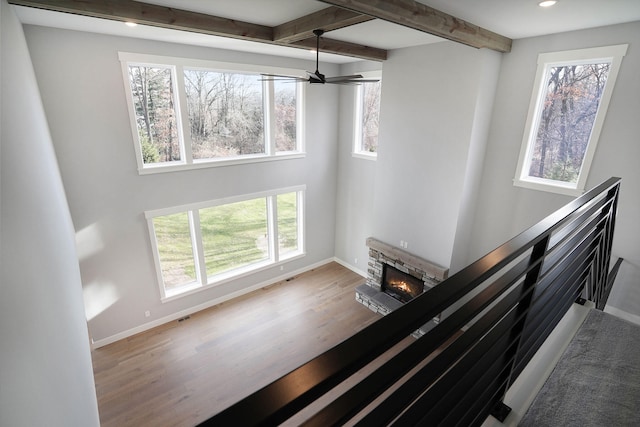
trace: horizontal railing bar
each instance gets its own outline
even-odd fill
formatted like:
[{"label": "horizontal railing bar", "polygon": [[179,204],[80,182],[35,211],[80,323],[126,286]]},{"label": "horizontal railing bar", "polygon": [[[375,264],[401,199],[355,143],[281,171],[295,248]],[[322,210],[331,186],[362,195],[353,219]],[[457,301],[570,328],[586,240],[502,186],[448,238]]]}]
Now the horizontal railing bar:
[{"label": "horizontal railing bar", "polygon": [[585,227],[581,228],[571,235],[565,240],[548,252],[545,258],[545,270],[549,269],[554,265],[563,262],[564,256],[570,256],[572,252],[572,249],[579,245],[582,241],[588,238],[594,240],[599,238],[603,234],[602,225],[606,220],[599,215],[595,217],[591,217]]},{"label": "horizontal railing bar", "polygon": [[[565,272],[568,276],[560,276],[556,277],[548,283],[538,283],[534,292],[534,298],[532,302],[532,307],[533,315],[529,317],[527,324],[523,331],[523,346],[526,346],[530,336],[537,336],[538,332],[536,330],[540,325],[544,325],[547,321],[549,314],[553,312],[559,302],[567,298],[568,295],[574,292],[573,287],[562,286],[566,281],[570,281],[574,275],[579,275],[582,270],[581,268],[588,260],[588,256],[586,253],[583,261],[577,260],[578,263],[574,269],[566,269]],[[573,297],[571,301],[576,300]]]},{"label": "horizontal railing bar", "polygon": [[562,259],[562,263],[555,264],[551,270],[547,271],[545,275],[538,280],[538,293],[543,292],[549,286],[557,281],[567,270],[571,270],[575,271],[577,267],[576,265],[582,265],[587,260],[591,258],[595,245],[597,245],[597,241],[589,240],[583,240],[574,250],[573,252],[569,253]]},{"label": "horizontal railing bar", "polygon": [[602,211],[611,206],[613,200],[606,198],[606,195],[601,195],[601,198],[594,203],[585,205],[573,215],[567,223],[561,227],[562,228],[553,234],[549,244],[551,248],[555,247],[559,241],[563,240],[566,236],[566,234],[572,234],[575,230],[575,229],[583,227],[584,218],[589,217],[597,216],[602,214]]},{"label": "horizontal railing bar", "polygon": [[397,415],[399,411],[394,412],[394,408],[400,408],[404,405],[406,396],[417,396],[449,367],[455,359],[450,355],[464,353],[474,346],[483,336],[486,330],[493,326],[504,316],[509,313],[514,304],[519,300],[518,292],[524,295],[529,292],[522,292],[525,284],[521,283],[515,287],[517,291],[508,293],[484,316],[471,326],[459,337],[439,354],[432,359],[426,366],[422,368],[409,379],[391,396],[381,403],[358,424],[366,427],[367,422],[388,421]]},{"label": "horizontal railing bar", "polygon": [[525,357],[523,356],[516,359],[512,377],[515,380],[529,362],[535,353],[539,349],[542,344],[548,337],[557,325],[578,296],[579,292],[574,294],[575,298],[565,300],[558,310],[553,312],[553,316],[545,326],[540,336],[535,342],[535,345],[529,346]]},{"label": "horizontal railing bar", "polygon": [[[469,415],[475,403],[485,400],[481,398],[486,394],[495,395],[504,388],[504,384],[508,379],[510,368],[510,361],[513,355],[509,356],[506,354],[515,353],[517,346],[517,341],[512,339],[505,343],[500,343],[500,351],[496,358],[484,368],[479,365],[477,369],[483,372],[482,376],[472,383],[468,384],[469,386],[462,396],[459,400],[454,396],[450,397],[453,405],[448,411],[448,413],[438,417],[443,425],[454,425],[457,423],[468,427],[473,424],[468,421],[464,421]],[[483,359],[489,359],[489,352],[487,354]],[[428,416],[422,418],[428,421]]]},{"label": "horizontal railing bar", "polygon": [[[467,330],[449,344],[423,368],[363,418],[379,422],[381,418],[370,418],[390,404],[396,416],[403,411],[407,401],[398,401],[398,395],[412,387],[413,392],[405,395],[419,396],[417,402],[441,387],[439,380],[425,389],[425,378],[444,373],[447,380],[457,379],[457,366],[465,366],[470,361],[461,359],[452,366],[443,355],[476,353],[476,348],[487,349],[487,335],[479,328],[489,326],[493,331],[502,323],[493,317],[501,310],[510,313],[507,303],[515,304],[529,295],[534,299],[532,308],[524,308],[523,319],[528,316],[524,329],[515,334],[519,340],[531,331],[539,330],[534,309],[545,288],[566,285],[560,293],[566,296],[579,295],[585,282],[599,281],[610,255],[611,239],[620,178],[611,178],[471,264],[440,284],[329,350],[206,421],[201,425],[271,425],[281,423],[377,358],[417,329],[476,289],[491,289],[486,293],[480,293],[484,299],[471,298],[438,325],[395,357],[417,366],[420,360],[457,333],[461,322],[473,319]],[[380,394],[404,369],[390,369],[384,365],[361,384],[373,384],[375,389],[364,398],[353,399],[355,392],[347,391],[344,398],[336,399],[317,420],[327,415],[331,420],[342,420]],[[569,301],[542,307],[542,312],[549,312],[552,319],[544,328],[543,335],[557,323],[562,312],[555,310],[573,302]],[[517,374],[534,347],[540,343],[534,339],[530,348],[528,340],[518,345],[525,351],[513,357]],[[542,273],[534,282],[524,281],[524,276],[539,269]],[[514,301],[512,294],[519,289],[522,293]],[[546,250],[539,251],[541,242],[549,245]],[[568,270],[572,266],[585,267],[574,271]],[[360,390],[363,385],[358,384],[350,390]],[[568,251],[575,243],[577,251]],[[439,370],[425,372],[426,367]],[[511,281],[511,287],[500,288]],[[537,285],[543,289],[533,293]],[[549,290],[551,296],[559,292]]]},{"label": "horizontal railing bar", "polygon": [[[311,426],[325,426],[341,422],[361,409],[369,402],[382,393],[391,382],[395,382],[414,367],[423,359],[425,354],[429,354],[445,342],[447,338],[454,334],[475,317],[533,268],[536,264],[531,265],[527,260],[522,260],[475,297],[446,318],[430,332],[429,337],[422,337],[413,344],[415,352],[402,352],[395,356],[352,388],[337,398],[308,421],[306,425]],[[387,379],[384,383],[381,378]]]},{"label": "horizontal railing bar", "polygon": [[[474,344],[461,358],[455,359],[450,368],[403,413],[398,419],[399,425],[412,425],[422,418],[430,418],[434,425],[439,425],[443,414],[452,408],[449,407],[457,401],[451,397],[459,386],[464,390],[468,390],[468,386],[479,380],[486,367],[492,363],[484,358],[488,354],[492,359],[502,354],[505,348],[515,345],[515,339],[507,333],[522,319],[522,314],[514,307],[491,327],[490,331]],[[472,369],[477,366],[478,370]],[[504,343],[504,347],[500,345]]]},{"label": "horizontal railing bar", "polygon": [[[517,343],[508,333],[513,327],[513,323],[506,323],[518,317],[517,310],[514,310],[513,317],[509,314],[503,322],[504,328],[496,328],[495,334],[497,339],[483,347],[484,340],[476,346],[448,372],[455,384],[451,385],[446,382],[446,375],[442,382],[442,386],[432,392],[432,395],[442,394],[437,403],[431,406],[431,410],[425,413],[422,403],[431,399],[427,394],[423,395],[410,410],[415,408],[421,419],[420,424],[427,420],[433,420],[447,425],[446,414],[454,411],[461,405],[468,407],[470,397],[474,391],[474,387],[487,387],[491,377],[495,377],[506,368],[505,364],[497,362],[508,358],[506,354],[514,351]],[[481,375],[467,375],[470,371]]]}]

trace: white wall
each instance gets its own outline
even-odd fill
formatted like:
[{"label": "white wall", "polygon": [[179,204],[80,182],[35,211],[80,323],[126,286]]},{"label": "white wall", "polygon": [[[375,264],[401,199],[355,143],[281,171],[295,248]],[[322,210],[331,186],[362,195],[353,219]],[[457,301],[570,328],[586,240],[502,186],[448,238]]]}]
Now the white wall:
[{"label": "white wall", "polygon": [[[363,240],[370,235],[397,247],[401,239],[408,242],[408,251],[447,267],[452,266],[455,241],[469,234],[473,215],[474,191],[482,171],[482,161],[500,58],[499,54],[486,50],[478,50],[450,42],[391,51],[383,69],[378,158],[375,162],[352,158],[347,150],[352,138],[352,98],[343,96],[341,104],[340,176],[338,194],[338,235],[336,239],[336,255],[348,263],[365,270],[367,250]],[[353,260],[366,258],[355,265]]]},{"label": "white wall", "polygon": [[640,265],[640,171],[638,164],[640,152],[640,22],[627,24],[519,40],[514,41],[512,51],[503,57],[495,103],[477,212],[475,217],[469,262],[509,239],[570,201],[571,197],[516,187],[512,183],[518,158],[539,53],[629,43],[629,48],[623,60],[586,187],[590,189],[613,175],[622,178],[620,201],[612,252],[636,265]]},{"label": "white wall", "polygon": [[[137,170],[118,51],[122,51],[308,69],[315,65],[311,62],[141,40],[31,26],[26,26],[25,30],[62,174],[63,180],[79,242],[80,262],[89,327],[93,339],[101,344],[153,324],[213,302],[225,295],[287,275],[334,257],[337,116],[338,88],[331,86],[307,86],[306,158],[139,176]],[[276,267],[165,304],[161,303],[143,211],[302,184],[306,185],[306,242],[307,256],[286,264],[283,271]],[[323,64],[326,73],[333,74],[338,66]],[[144,318],[145,309],[151,312],[151,318]]]},{"label": "white wall", "polygon": [[80,277],[72,224],[47,124],[22,29],[12,7],[1,1],[1,81],[2,107],[1,126],[1,241],[0,354],[0,426],[98,426],[99,422],[86,322],[84,315]]},{"label": "white wall", "polygon": [[[373,231],[373,202],[375,191],[375,172],[378,161],[353,157],[355,106],[356,86],[345,86],[340,89],[338,152],[338,168],[335,243],[335,256],[345,265],[366,277],[368,257],[368,249],[365,244],[366,238],[371,236]],[[360,61],[341,66],[340,75],[349,75],[369,71],[378,71],[383,69],[384,64],[379,62]],[[383,82],[385,77],[383,72]]]}]

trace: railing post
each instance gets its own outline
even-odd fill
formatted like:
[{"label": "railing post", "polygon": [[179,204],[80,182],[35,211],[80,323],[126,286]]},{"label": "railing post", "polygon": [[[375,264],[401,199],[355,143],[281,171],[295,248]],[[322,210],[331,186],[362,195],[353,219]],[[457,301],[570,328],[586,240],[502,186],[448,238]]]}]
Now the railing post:
[{"label": "railing post", "polygon": [[613,239],[617,209],[619,191],[620,183],[611,188],[607,194],[606,200],[611,202],[604,205],[602,211],[602,215],[604,218],[604,223],[602,227],[602,240],[599,242],[598,253],[601,257],[600,262],[595,266],[600,270],[596,276],[594,302],[598,310],[603,310],[610,291],[610,288],[613,283],[608,280]]},{"label": "railing post", "polygon": [[522,316],[521,320],[515,324],[511,330],[511,337],[517,341],[513,350],[513,357],[509,357],[510,363],[508,379],[498,394],[499,398],[495,405],[491,414],[502,423],[511,410],[503,402],[504,397],[512,382],[514,369],[520,359],[519,355],[521,346],[522,335],[527,323],[528,312],[534,297],[534,293],[535,287],[539,280],[542,269],[545,256],[547,252],[550,239],[550,235],[546,235],[541,241],[534,245],[529,258],[529,266],[533,266],[525,276],[521,299],[516,309],[519,316]]}]

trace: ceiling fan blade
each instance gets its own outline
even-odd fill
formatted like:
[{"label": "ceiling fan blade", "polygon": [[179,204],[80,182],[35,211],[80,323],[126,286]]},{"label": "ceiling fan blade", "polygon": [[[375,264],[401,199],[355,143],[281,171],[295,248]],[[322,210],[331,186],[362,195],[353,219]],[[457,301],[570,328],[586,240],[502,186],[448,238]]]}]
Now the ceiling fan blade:
[{"label": "ceiling fan blade", "polygon": [[294,81],[301,81],[305,82],[309,80],[303,77],[286,75],[268,74],[261,74],[262,78],[260,81],[281,81],[285,80]]},{"label": "ceiling fan blade", "polygon": [[350,80],[359,79],[363,78],[363,76],[358,74],[355,75],[341,76],[327,77],[326,80],[328,82],[339,80]]},{"label": "ceiling fan blade", "polygon": [[344,79],[336,80],[336,79],[329,81],[329,79],[327,79],[326,83],[335,84],[347,84],[356,85],[364,83],[374,83],[379,82],[379,80],[355,79]]},{"label": "ceiling fan blade", "polygon": [[337,81],[327,82],[327,84],[350,85],[351,86],[358,85],[359,83],[358,81],[354,80],[346,80],[344,81]]}]

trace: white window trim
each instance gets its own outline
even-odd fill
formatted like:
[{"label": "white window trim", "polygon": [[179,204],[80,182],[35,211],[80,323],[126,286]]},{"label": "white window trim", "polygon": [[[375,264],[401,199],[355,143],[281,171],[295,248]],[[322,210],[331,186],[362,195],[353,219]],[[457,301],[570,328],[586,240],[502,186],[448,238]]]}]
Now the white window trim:
[{"label": "white window trim", "polygon": [[[362,122],[363,106],[361,100],[364,87],[361,85],[356,85],[354,92],[354,128],[352,152],[352,157],[375,161],[377,158],[377,152],[373,153],[366,152],[361,150],[362,142]],[[382,70],[375,70],[377,71],[356,72],[365,78],[377,78],[382,79]]]},{"label": "white window trim", "polygon": [[[539,54],[538,59],[538,65],[520,152],[514,180],[514,186],[574,196],[578,196],[584,193],[586,182],[617,77],[621,62],[626,53],[628,44]],[[579,63],[581,61],[588,63],[593,63],[597,61],[610,62],[611,66],[600,102],[578,180],[576,184],[528,176],[527,167],[530,163],[532,142],[535,138],[539,123],[542,109],[540,103],[545,95],[545,89],[544,80],[547,76],[547,71],[550,67],[568,65]]]},{"label": "white window trim", "polygon": [[[306,185],[302,185],[261,192],[248,194],[148,211],[143,212],[147,223],[158,284],[162,303],[174,300],[189,295],[265,270],[272,268],[293,260],[306,256],[305,229],[305,199]],[[199,220],[199,210],[205,208],[250,200],[259,198],[267,198],[271,213],[268,217],[269,243],[271,250],[269,259],[207,277],[205,269]],[[153,221],[155,217],[163,216],[185,212],[189,215],[193,249],[193,254],[196,272],[196,281],[182,286],[177,290],[165,290],[159,254]],[[280,256],[277,243],[273,236],[277,235],[277,211],[272,201],[277,195],[297,192],[298,250]]]},{"label": "white window trim", "polygon": [[[189,129],[188,118],[186,114],[186,95],[183,72],[185,68],[199,68],[218,72],[270,74],[287,75],[306,78],[306,71],[296,69],[248,64],[241,64],[213,61],[125,52],[119,52],[118,57],[121,63],[126,98],[139,175],[205,168],[272,161],[287,159],[303,158],[306,154],[305,141],[304,109],[305,101],[306,85],[298,83],[296,95],[296,115],[297,137],[299,151],[291,152],[275,152],[275,120],[265,121],[265,135],[268,131],[270,135],[269,142],[266,146],[264,154],[246,155],[241,156],[210,159],[193,159],[191,155],[191,146],[190,135],[183,129]],[[176,107],[175,111],[178,128],[182,157],[181,161],[166,162],[154,164],[144,164],[136,120],[128,68],[130,64],[165,67],[171,69],[175,78]],[[269,90],[264,90],[266,102],[273,104],[273,93]]]}]

